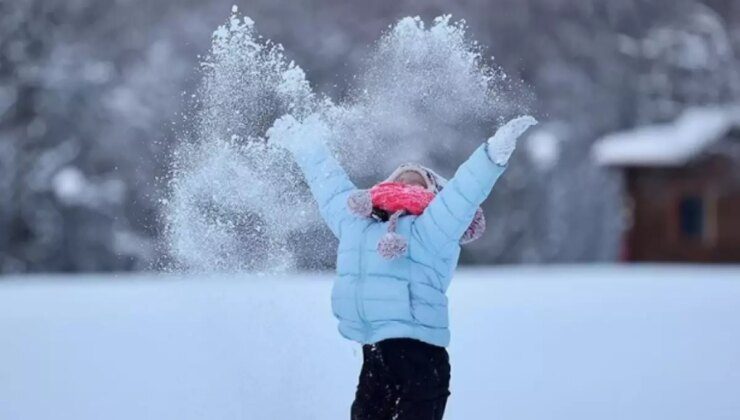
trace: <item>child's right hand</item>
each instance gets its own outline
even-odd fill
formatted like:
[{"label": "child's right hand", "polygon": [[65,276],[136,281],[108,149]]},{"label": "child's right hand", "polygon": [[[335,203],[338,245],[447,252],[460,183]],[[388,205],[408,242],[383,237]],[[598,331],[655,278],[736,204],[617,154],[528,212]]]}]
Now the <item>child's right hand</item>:
[{"label": "child's right hand", "polygon": [[293,153],[300,153],[311,148],[317,142],[323,142],[329,137],[330,131],[326,123],[322,120],[318,114],[312,114],[306,118],[303,122],[299,121],[290,114],[286,114],[276,120],[271,128],[266,133],[269,143],[287,149]]}]

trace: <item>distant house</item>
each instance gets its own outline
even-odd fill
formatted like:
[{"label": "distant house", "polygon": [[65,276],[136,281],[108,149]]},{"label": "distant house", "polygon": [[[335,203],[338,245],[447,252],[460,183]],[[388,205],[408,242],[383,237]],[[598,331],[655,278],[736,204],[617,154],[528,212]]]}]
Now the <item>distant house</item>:
[{"label": "distant house", "polygon": [[600,164],[621,169],[625,175],[625,210],[628,229],[625,238],[624,259],[633,261],[740,262],[740,107],[728,106],[689,109],[673,122],[636,128],[632,130],[610,134],[597,141],[592,150],[594,159]]}]

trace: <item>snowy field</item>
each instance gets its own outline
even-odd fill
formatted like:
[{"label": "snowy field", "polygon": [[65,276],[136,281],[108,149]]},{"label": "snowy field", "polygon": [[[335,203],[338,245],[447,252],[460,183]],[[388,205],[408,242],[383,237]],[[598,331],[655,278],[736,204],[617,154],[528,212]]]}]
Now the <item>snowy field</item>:
[{"label": "snowy field", "polygon": [[[347,419],[360,364],[359,346],[340,339],[329,305],[330,274],[309,274],[285,277],[136,275],[14,278],[0,278],[0,420],[67,419],[84,420],[241,419]],[[625,267],[580,267],[495,268],[460,271],[450,289],[452,329],[452,394],[446,419],[562,420],[657,419],[740,419],[740,267],[655,266]]]}]

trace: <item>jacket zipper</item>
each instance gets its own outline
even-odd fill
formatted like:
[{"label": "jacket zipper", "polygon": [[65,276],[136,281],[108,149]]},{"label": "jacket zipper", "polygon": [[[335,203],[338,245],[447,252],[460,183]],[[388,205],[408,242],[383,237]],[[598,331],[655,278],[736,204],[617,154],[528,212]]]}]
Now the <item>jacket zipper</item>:
[{"label": "jacket zipper", "polygon": [[366,320],[363,299],[365,276],[364,259],[366,235],[367,229],[365,229],[362,234],[359,252],[359,262],[360,274],[358,279],[358,283],[355,294],[355,302],[357,307],[358,315],[364,327],[364,341],[367,342],[369,327]]}]

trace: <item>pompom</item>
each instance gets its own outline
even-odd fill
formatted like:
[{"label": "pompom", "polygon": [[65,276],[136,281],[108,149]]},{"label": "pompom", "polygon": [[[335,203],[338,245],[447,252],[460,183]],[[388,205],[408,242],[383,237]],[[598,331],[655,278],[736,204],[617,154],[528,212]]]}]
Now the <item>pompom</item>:
[{"label": "pompom", "polygon": [[377,248],[379,255],[388,260],[397,258],[406,253],[407,249],[407,241],[403,236],[393,232],[388,232],[382,236],[378,243],[378,247]]},{"label": "pompom", "polygon": [[366,190],[359,190],[354,192],[349,195],[347,205],[351,212],[361,217],[370,217],[372,213],[373,205],[371,196],[370,191]]},{"label": "pompom", "polygon": [[476,240],[480,238],[484,232],[486,227],[486,221],[482,209],[479,207],[476,211],[475,215],[471,223],[465,232],[460,240],[460,244],[465,244]]}]

